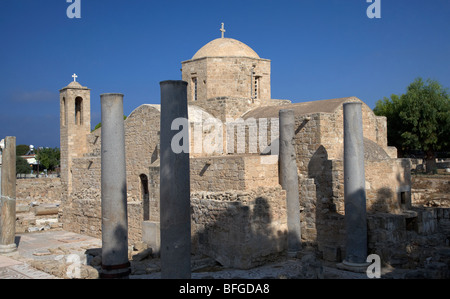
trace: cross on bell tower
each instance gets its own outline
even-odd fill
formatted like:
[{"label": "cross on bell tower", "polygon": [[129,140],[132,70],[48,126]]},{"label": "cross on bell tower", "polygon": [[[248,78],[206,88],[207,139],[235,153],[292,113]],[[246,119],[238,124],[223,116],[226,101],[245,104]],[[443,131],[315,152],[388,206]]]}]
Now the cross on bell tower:
[{"label": "cross on bell tower", "polygon": [[226,31],[224,28],[224,23],[221,23],[221,30],[220,28],[221,34],[221,38],[224,38],[224,34]]},{"label": "cross on bell tower", "polygon": [[74,80],[75,83],[78,76],[74,73],[72,76],[72,77]]}]

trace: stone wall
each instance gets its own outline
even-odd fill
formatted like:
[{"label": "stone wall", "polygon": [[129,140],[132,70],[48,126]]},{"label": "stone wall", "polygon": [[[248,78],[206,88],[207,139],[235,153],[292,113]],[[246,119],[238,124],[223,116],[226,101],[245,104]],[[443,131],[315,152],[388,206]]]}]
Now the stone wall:
[{"label": "stone wall", "polygon": [[76,82],[72,82],[67,86],[60,90],[60,122],[61,172],[61,180],[64,187],[63,192],[63,202],[65,199],[66,192],[70,193],[72,189],[72,182],[70,174],[72,165],[72,160],[81,157],[88,151],[88,147],[86,137],[89,133],[91,128],[90,119],[90,91],[87,87],[83,87]]},{"label": "stone wall", "polygon": [[[142,225],[144,211],[143,206],[144,197],[149,195],[143,192],[150,189],[142,184],[148,184],[149,166],[159,158],[158,146],[159,142],[159,121],[160,115],[159,110],[152,105],[142,105],[133,111],[128,118],[124,121],[127,183],[127,194],[129,222],[129,237],[131,241],[140,241],[141,237]],[[71,174],[73,185],[73,191],[67,198],[67,203],[63,204],[62,219],[65,229],[76,232],[83,233],[96,237],[101,237],[101,128],[92,132],[87,136],[88,146],[88,153],[82,157],[73,159]]]},{"label": "stone wall", "polygon": [[409,159],[394,159],[390,160],[368,161],[366,162],[366,185],[367,207],[369,212],[380,212],[398,214],[411,207],[411,188],[410,163]]},{"label": "stone wall", "polygon": [[193,252],[206,255],[213,258],[224,266],[242,269],[246,269],[266,263],[283,254],[286,246],[287,225],[285,191],[278,187],[260,187],[254,190],[238,192],[227,191],[223,192],[209,192],[205,191],[195,192],[191,194]]},{"label": "stone wall", "polygon": [[188,102],[194,102],[194,89],[195,87],[193,83],[193,79],[196,78],[197,82],[197,100],[207,99],[207,90],[206,86],[207,80],[207,58],[192,60],[182,62],[182,80],[188,83],[187,94]]},{"label": "stone wall", "polygon": [[[382,262],[395,267],[414,269],[421,267],[427,267],[431,261],[441,259],[435,254],[444,246],[448,245],[450,234],[450,221],[448,208],[415,208],[410,213],[397,215],[384,213],[369,214],[368,219],[368,245],[369,253],[377,253],[381,258]],[[448,277],[448,268],[446,268],[447,276]]]},{"label": "stone wall", "polygon": [[194,95],[193,78],[197,79],[197,100],[201,101],[212,98],[226,96],[235,97],[252,98],[254,83],[251,78],[259,77],[258,98],[268,101],[271,97],[270,82],[270,60],[244,57],[206,57],[201,59],[190,60],[182,62],[182,80],[188,82],[188,101],[194,101]]},{"label": "stone wall", "polygon": [[[67,205],[62,206],[61,219],[65,230],[87,235],[101,239],[101,166],[100,157],[85,157],[74,160],[73,175],[74,188]],[[143,211],[142,202],[128,201],[127,210],[128,208],[128,220],[129,240],[131,244],[141,241],[142,233],[142,229]]]},{"label": "stone wall", "polygon": [[279,185],[278,176],[278,163],[268,164],[261,164],[261,156],[257,155],[235,155],[229,156],[202,158],[191,158],[191,191],[215,191],[238,190],[247,190],[256,188],[260,186],[275,187]]},{"label": "stone wall", "polygon": [[28,202],[35,201],[39,203],[57,203],[61,202],[61,197],[62,187],[60,178],[37,178],[33,179],[16,179],[16,197],[17,201],[24,201]]},{"label": "stone wall", "polygon": [[[213,257],[223,265],[238,268],[249,268],[268,261],[282,253],[286,245],[286,212],[285,193],[279,185],[277,156],[259,155],[261,149],[257,145],[257,153],[249,155],[249,141],[259,130],[253,131],[248,127],[244,127],[247,142],[244,154],[226,154],[198,157],[190,156],[192,227],[193,247],[195,252]],[[316,245],[327,259],[338,259],[343,254],[344,228],[343,166],[342,162],[343,140],[343,130],[342,107],[331,113],[320,112],[296,115],[295,140],[296,154],[299,177],[302,241]],[[153,236],[159,235],[159,108],[152,105],[141,105],[125,120],[129,243],[140,242],[145,233],[146,222],[151,229]],[[363,104],[364,123],[367,203],[369,212],[385,212],[399,214],[410,205],[410,193],[409,160],[393,159],[385,141],[385,119],[377,117]],[[73,160],[72,175],[73,191],[64,207],[62,213],[65,229],[101,238],[101,210],[100,169],[101,129],[88,134],[89,153]],[[262,104],[258,98],[250,104],[251,99],[225,97],[195,102],[197,113],[207,111],[212,114],[197,115],[201,121],[207,115],[212,115],[224,121],[226,117],[238,118],[250,108]],[[267,140],[271,139],[272,130],[267,126]],[[276,158],[267,164],[266,158]],[[202,137],[209,133],[202,130]]]},{"label": "stone wall", "polygon": [[[367,209],[369,212],[398,213],[411,207],[411,190],[410,186],[411,182],[409,159],[389,159],[377,160],[365,159],[366,189]],[[331,169],[333,179],[331,192],[332,196],[329,203],[333,207],[329,209],[345,215],[344,204],[343,160],[332,160]]]},{"label": "stone wall", "polygon": [[[304,209],[301,214],[302,224],[302,239],[306,242],[316,243],[324,254],[328,256],[336,256],[341,254],[343,249],[336,244],[343,244],[345,233],[343,225],[345,210],[344,193],[343,160],[326,160],[327,155],[323,147],[311,161],[309,170],[311,179],[299,179],[301,189],[300,196],[301,205]],[[409,159],[395,159],[375,160],[365,159],[366,179],[366,204],[368,213],[387,213],[400,214],[405,210],[411,207],[411,197],[409,167]]]},{"label": "stone wall", "polygon": [[126,163],[127,187],[127,191],[128,201],[142,202],[143,198],[143,192],[141,175],[148,176],[148,170],[151,164],[157,160],[159,156],[159,141],[160,119],[160,111],[151,105],[141,105],[131,113],[125,121],[125,141]]},{"label": "stone wall", "polygon": [[[415,208],[407,213],[398,214],[384,213],[367,213],[368,242],[368,254],[376,254],[380,256],[382,264],[405,269],[415,269],[421,267],[427,267],[430,261],[440,259],[438,250],[446,247],[450,239],[450,209],[446,208]],[[341,262],[345,256],[345,216],[338,214],[330,214],[323,221],[327,222],[319,224],[325,228],[320,230],[320,236],[323,241],[318,244],[318,248],[324,260],[335,262]]]},{"label": "stone wall", "polygon": [[412,175],[412,204],[417,206],[423,205],[431,207],[450,207],[450,176],[446,175],[434,175],[430,176],[420,175]]},{"label": "stone wall", "polygon": [[101,234],[101,160],[99,156],[92,156],[73,160],[72,175],[74,186],[72,194],[68,198],[67,202],[62,206],[61,219],[65,230],[88,235],[99,238]]},{"label": "stone wall", "polygon": [[300,216],[301,226],[301,234],[302,242],[311,243],[315,242],[317,239],[318,231],[317,233],[316,218],[316,214],[324,211],[317,204],[317,194],[316,185],[313,179],[299,178],[299,190],[300,208],[301,212]]},{"label": "stone wall", "polygon": [[18,233],[31,232],[59,228],[62,226],[57,219],[61,208],[62,196],[62,189],[63,189],[60,178],[34,178],[32,179],[16,179],[16,232]]},{"label": "stone wall", "polygon": [[[344,205],[343,154],[343,118],[342,107],[340,106],[332,113],[313,113],[305,115],[296,115],[296,132],[295,141],[300,190],[300,201],[302,209],[302,239],[306,242],[316,243],[320,246],[327,243],[329,224],[329,217],[338,217],[345,214]],[[395,159],[385,151],[393,152],[387,146],[385,136],[385,119],[375,116],[366,104],[362,104],[363,115],[367,206],[369,212],[384,212],[399,213],[410,206],[411,189],[410,166],[409,160]],[[355,98],[349,98],[348,101],[360,101]],[[331,236],[338,236],[340,232],[334,232]],[[334,212],[339,214],[334,216]]]},{"label": "stone wall", "polygon": [[[101,227],[102,229],[101,210],[101,200],[89,198],[78,198],[73,200],[69,211],[70,213],[68,218],[67,216],[63,225],[63,229],[81,234],[87,235],[101,239],[102,234]],[[129,244],[131,245],[136,243],[142,241],[142,204],[134,202],[129,202],[127,206],[128,218],[128,232]]]},{"label": "stone wall", "polygon": [[[142,201],[143,196],[142,191],[142,182],[140,176],[143,174],[148,176],[148,167],[159,158],[159,124],[160,112],[156,105],[141,105],[132,112],[124,122],[125,132],[125,143],[128,201]],[[101,167],[100,160],[96,160],[101,157],[101,127],[87,136],[88,144],[88,153],[83,158],[99,164],[93,167]],[[82,187],[82,180],[77,187]],[[84,180],[82,176],[77,179]],[[86,162],[80,161],[81,165]],[[98,173],[93,176],[101,175]]]},{"label": "stone wall", "polygon": [[190,105],[194,105],[206,110],[210,113],[215,117],[225,123],[226,118],[231,118],[236,119],[249,110],[257,107],[261,104],[261,100],[257,99],[252,100],[248,98],[232,97],[215,97],[203,101],[191,102]]},{"label": "stone wall", "polygon": [[149,193],[150,191],[149,198],[149,221],[160,222],[160,174],[159,159],[149,168]]},{"label": "stone wall", "polygon": [[[343,144],[344,140],[343,123],[343,107],[341,106],[333,113],[320,113],[320,124],[319,128],[320,132],[320,144],[326,148],[330,159],[343,159]],[[385,117],[376,116],[370,108],[363,102],[362,108],[363,130],[364,138],[368,139],[376,143],[382,148],[387,148],[387,125]],[[355,98],[351,98],[346,102],[362,102]]]}]

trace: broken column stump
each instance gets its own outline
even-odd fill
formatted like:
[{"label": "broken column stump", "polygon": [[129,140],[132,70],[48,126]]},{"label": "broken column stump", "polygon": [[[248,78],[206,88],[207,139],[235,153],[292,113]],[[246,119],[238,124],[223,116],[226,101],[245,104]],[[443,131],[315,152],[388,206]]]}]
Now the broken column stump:
[{"label": "broken column stump", "polygon": [[5,137],[5,147],[3,151],[2,166],[1,170],[2,172],[2,178],[1,182],[2,186],[1,190],[0,213],[0,253],[8,253],[16,251],[17,247],[15,243],[15,235],[16,229],[15,225],[16,217],[16,137]]}]

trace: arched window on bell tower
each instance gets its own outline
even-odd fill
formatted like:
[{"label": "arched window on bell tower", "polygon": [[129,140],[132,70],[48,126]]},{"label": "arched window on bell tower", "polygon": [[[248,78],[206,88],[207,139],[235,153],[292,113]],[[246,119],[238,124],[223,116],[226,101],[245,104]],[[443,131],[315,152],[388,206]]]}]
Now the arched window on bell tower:
[{"label": "arched window on bell tower", "polygon": [[81,97],[77,97],[75,100],[75,124],[77,125],[81,125],[83,122],[83,100]]},{"label": "arched window on bell tower", "polygon": [[66,101],[65,97],[62,98],[61,109],[61,124],[64,128],[67,124],[66,111]]}]

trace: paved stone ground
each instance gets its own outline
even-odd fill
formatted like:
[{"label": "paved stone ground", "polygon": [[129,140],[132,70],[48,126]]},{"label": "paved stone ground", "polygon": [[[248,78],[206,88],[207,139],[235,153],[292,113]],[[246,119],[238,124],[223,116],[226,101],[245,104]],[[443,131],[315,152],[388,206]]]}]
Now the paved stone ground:
[{"label": "paved stone ground", "polygon": [[97,239],[64,231],[59,230],[55,231],[49,231],[32,233],[16,234],[16,242],[18,249],[16,252],[0,255],[0,279],[49,279],[62,278],[39,270],[34,267],[37,263],[47,261],[56,263],[60,263],[72,254],[77,254],[80,258],[80,263],[85,263],[84,258],[86,249],[96,247],[101,247],[101,241]]},{"label": "paved stone ground", "polygon": [[[91,263],[99,254],[101,247],[101,240],[87,236],[61,230],[52,230],[41,232],[19,234],[15,237],[19,248],[16,252],[0,256],[0,279],[44,279],[71,278],[70,266],[74,259],[82,265],[81,278],[98,278],[98,271],[93,267],[84,265]],[[272,279],[305,278],[303,273],[312,273],[313,278],[346,279],[367,279],[367,275],[363,273],[355,273],[338,269],[334,263],[321,262],[321,267],[317,267],[317,259],[286,259],[248,270],[226,269],[216,265],[213,260],[193,258],[192,279]],[[129,279],[160,279],[160,261],[156,258],[145,258],[139,261],[131,258],[132,272]],[[382,273],[387,278],[403,278],[404,272],[393,269],[384,269]],[[96,252],[93,256],[85,252]]]},{"label": "paved stone ground", "polygon": [[37,270],[26,263],[17,260],[11,257],[18,257],[14,254],[10,254],[9,257],[0,255],[0,279],[53,279],[58,278],[47,273]]},{"label": "paved stone ground", "polygon": [[[18,248],[16,252],[0,256],[0,279],[47,279],[66,278],[63,271],[67,271],[67,267],[57,268],[67,262],[69,257],[77,255],[81,264],[87,264],[86,250],[98,251],[101,246],[101,240],[87,236],[61,230],[53,230],[41,232],[17,234],[16,241]],[[248,270],[224,269],[217,266],[207,266],[208,261],[199,259],[195,261],[197,270],[192,274],[192,278],[197,279],[213,278],[217,279],[238,278],[249,278],[253,279],[268,278],[298,278],[300,264],[298,259],[285,260]],[[142,261],[132,261],[133,272],[130,279],[160,279],[160,266],[159,259],[150,258]],[[365,275],[338,270],[331,267],[324,267],[324,278],[367,278]],[[40,271],[35,268],[41,268],[45,271]]]}]

